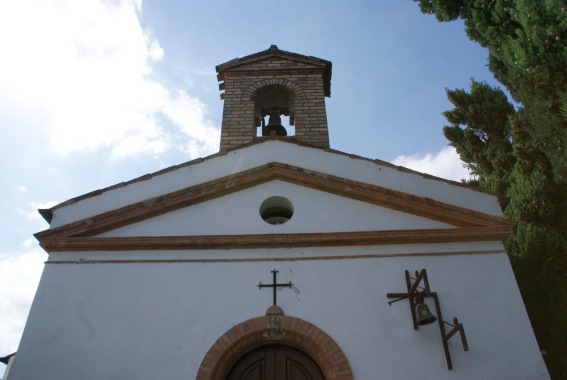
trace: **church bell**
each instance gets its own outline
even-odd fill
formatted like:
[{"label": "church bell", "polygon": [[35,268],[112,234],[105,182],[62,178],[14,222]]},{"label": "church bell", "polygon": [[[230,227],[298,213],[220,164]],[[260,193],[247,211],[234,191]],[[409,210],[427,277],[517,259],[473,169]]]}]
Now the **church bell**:
[{"label": "church bell", "polygon": [[287,136],[287,132],[285,128],[281,124],[281,119],[280,114],[276,112],[269,113],[269,120],[267,125],[262,128],[262,136],[267,137],[265,136],[269,136],[274,132],[278,136]]},{"label": "church bell", "polygon": [[417,320],[418,325],[426,325],[434,322],[438,319],[431,313],[427,304],[425,304],[423,295],[420,292],[416,297]]}]

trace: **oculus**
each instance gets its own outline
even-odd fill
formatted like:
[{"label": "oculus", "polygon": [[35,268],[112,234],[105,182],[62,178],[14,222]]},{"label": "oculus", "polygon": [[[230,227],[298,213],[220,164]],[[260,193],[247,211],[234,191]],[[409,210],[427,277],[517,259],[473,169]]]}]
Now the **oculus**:
[{"label": "oculus", "polygon": [[262,218],[265,222],[273,225],[277,225],[284,224],[292,218],[294,210],[293,205],[290,200],[284,197],[280,196],[274,196],[270,197],[263,201],[260,207],[259,212]]}]

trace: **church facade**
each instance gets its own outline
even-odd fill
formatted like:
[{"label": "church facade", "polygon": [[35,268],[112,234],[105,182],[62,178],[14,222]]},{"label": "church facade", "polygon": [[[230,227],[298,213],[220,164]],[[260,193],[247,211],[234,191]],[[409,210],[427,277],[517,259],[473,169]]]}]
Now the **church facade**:
[{"label": "church facade", "polygon": [[220,153],[183,164],[66,201],[42,213],[51,227],[35,235],[49,255],[8,380],[35,379],[194,379],[200,380],[313,379],[341,380],[412,379],[549,379],[502,242],[512,232],[513,223],[503,217],[497,195],[378,161],[339,152],[330,148],[325,103],[331,91],[331,62],[272,48],[216,66],[224,103]]}]

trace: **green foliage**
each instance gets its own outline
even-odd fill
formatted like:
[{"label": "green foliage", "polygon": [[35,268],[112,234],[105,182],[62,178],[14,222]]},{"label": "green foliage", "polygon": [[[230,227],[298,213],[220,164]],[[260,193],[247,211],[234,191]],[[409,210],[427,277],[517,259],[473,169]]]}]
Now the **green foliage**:
[{"label": "green foliage", "polygon": [[424,0],[419,2],[421,8],[424,13],[434,14],[441,21],[450,21],[459,18],[464,20],[468,36],[489,50],[489,67],[499,81],[508,89],[514,100],[523,105],[532,127],[527,130],[532,139],[540,144],[539,148],[551,163],[556,181],[567,183],[567,162],[565,158],[567,142],[567,5],[563,0]]},{"label": "green foliage", "polygon": [[537,338],[541,348],[552,379],[566,379],[567,359],[565,352],[565,335],[566,325],[565,310],[567,310],[567,290],[565,284],[567,280],[567,261],[565,257],[549,254],[536,243],[551,240],[557,242],[564,240],[560,238],[561,231],[543,230],[534,225],[525,225],[520,228],[526,232],[522,241],[514,240],[515,244],[526,244],[523,248],[532,251],[537,250],[542,253],[538,255],[510,256],[517,280]]},{"label": "green foliage", "polygon": [[419,5],[422,12],[428,14],[434,14],[439,21],[452,21],[458,18],[464,18],[463,16],[466,0],[458,0],[454,1],[450,0],[413,0],[419,2]]},{"label": "green foliage", "polygon": [[470,39],[487,48],[489,53],[489,67],[496,79],[504,85],[520,107],[512,112],[497,90],[473,81],[469,93],[462,90],[448,90],[448,97],[456,108],[444,114],[451,124],[443,129],[445,136],[456,149],[480,186],[503,193],[512,198],[505,214],[517,221],[516,230],[507,243],[520,288],[541,348],[548,354],[544,356],[553,378],[567,378],[567,343],[564,338],[567,334],[567,4],[562,0],[418,0],[422,12],[434,15],[440,21],[463,20]]},{"label": "green foliage", "polygon": [[447,90],[447,96],[455,108],[443,114],[452,125],[443,127],[444,136],[450,141],[450,145],[454,146],[475,180],[476,185],[497,192],[505,194],[510,184],[510,175],[515,162],[513,153],[509,120],[511,116],[515,114],[514,108],[508,101],[505,94],[500,90],[494,89],[484,83],[472,81],[470,93],[462,89],[452,90]]}]

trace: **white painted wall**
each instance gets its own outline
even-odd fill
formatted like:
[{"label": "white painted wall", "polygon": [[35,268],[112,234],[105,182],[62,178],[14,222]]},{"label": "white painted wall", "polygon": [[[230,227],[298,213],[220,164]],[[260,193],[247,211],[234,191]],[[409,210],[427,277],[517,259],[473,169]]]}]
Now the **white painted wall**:
[{"label": "white painted wall", "polygon": [[[279,281],[292,281],[295,288],[280,290],[277,298],[285,313],[317,325],[337,342],[349,360],[356,380],[390,379],[549,379],[501,242],[468,243],[418,244],[350,247],[237,250],[89,252],[52,253],[45,268],[11,372],[9,380],[46,379],[68,380],[133,379],[193,379],[206,352],[222,334],[238,323],[264,314],[272,300],[271,290],[256,288],[259,282],[270,283],[272,268],[280,271]],[[103,236],[139,236],[314,232],[439,228],[452,226],[279,181],[274,181],[112,231]],[[501,215],[496,197],[373,162],[276,141],[269,141],[90,197],[55,210],[52,228],[135,202],[262,165],[278,157],[278,161],[449,203],[494,215]],[[405,292],[404,270],[414,271],[427,268],[432,291],[438,292],[445,319],[449,321],[456,315],[464,325],[471,351],[463,353],[458,336],[450,341],[454,370],[447,370],[437,325],[429,325],[414,332],[406,300],[388,306],[387,292]],[[272,227],[261,220],[258,209],[265,197],[278,195],[288,197],[294,205],[295,214],[287,224]],[[119,263],[115,260],[151,260],[155,262]]]},{"label": "white painted wall", "polygon": [[326,152],[321,149],[309,148],[279,141],[269,140],[263,143],[232,151],[225,155],[213,158],[161,174],[142,181],[136,182],[83,199],[75,203],[55,209],[51,226],[56,227],[139,201],[185,188],[240,172],[272,162],[279,162],[399,191],[494,215],[501,216],[501,210],[496,197],[490,194],[474,190],[455,183],[401,170],[394,167],[368,160],[335,153]]},{"label": "white painted wall", "polygon": [[[236,324],[264,314],[272,299],[271,290],[256,288],[257,282],[270,283],[272,269],[280,270],[279,281],[292,281],[294,288],[278,291],[278,303],[286,314],[314,323],[334,339],[348,358],[356,379],[549,379],[532,332],[505,253],[468,254],[445,256],[390,256],[344,259],[246,262],[103,264],[74,264],[75,259],[117,259],[131,253],[87,253],[53,254],[50,260],[70,259],[70,264],[48,264],[45,269],[9,380],[34,379],[193,379],[202,359],[215,340]],[[404,269],[416,270],[427,268],[432,291],[438,291],[445,320],[457,316],[464,325],[471,351],[463,352],[458,336],[449,341],[454,369],[447,371],[437,325],[425,326],[414,332],[406,300],[388,306],[386,292],[401,292],[405,290]],[[328,256],[327,248],[309,248],[298,250],[139,252],[133,252],[134,257],[152,258],[247,257],[283,258]],[[333,248],[330,254],[357,256],[373,253],[386,255],[395,252],[395,246],[385,247]],[[465,251],[493,251],[500,243],[475,243],[460,246]],[[425,247],[407,246],[397,252],[414,253],[431,251],[435,244]],[[455,245],[439,245],[440,251],[452,252]]]},{"label": "white painted wall", "polygon": [[10,373],[13,362],[15,358],[13,355],[8,361],[8,363],[6,367],[3,375],[2,380],[8,380],[8,377]]}]

